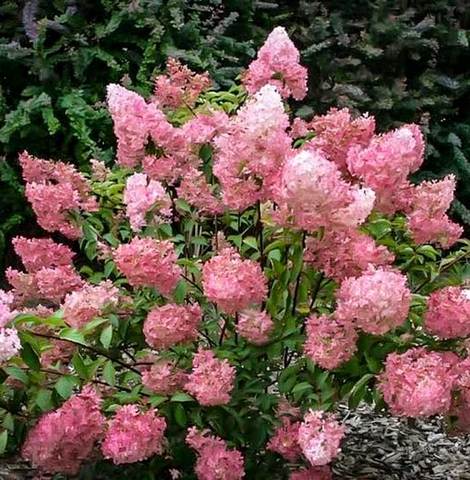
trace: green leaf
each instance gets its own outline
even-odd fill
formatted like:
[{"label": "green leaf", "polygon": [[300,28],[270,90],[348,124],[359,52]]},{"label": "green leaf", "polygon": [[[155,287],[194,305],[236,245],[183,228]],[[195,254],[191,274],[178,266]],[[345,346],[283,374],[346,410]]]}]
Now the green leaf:
[{"label": "green leaf", "polygon": [[185,393],[181,392],[182,393],[177,393],[172,396],[170,400],[172,402],[193,402],[194,400],[194,398],[189,395]]},{"label": "green leaf", "polygon": [[39,390],[36,396],[35,402],[38,407],[44,412],[51,410],[53,408],[52,397],[52,393],[50,390],[44,389],[40,389],[42,390]]},{"label": "green leaf", "polygon": [[257,241],[255,237],[250,236],[243,239],[243,243],[256,250],[258,250],[258,245]]},{"label": "green leaf", "polygon": [[111,343],[113,334],[113,329],[112,325],[108,325],[101,333],[100,337],[100,341],[103,346],[107,349],[108,349]]},{"label": "green leaf", "polygon": [[66,328],[62,330],[61,330],[58,336],[62,339],[71,341],[71,342],[87,346],[88,344],[85,339],[83,334],[79,331],[75,329],[71,328]]},{"label": "green leaf", "polygon": [[29,382],[29,378],[26,372],[23,370],[17,367],[12,366],[10,367],[4,367],[3,370],[9,375],[13,378],[18,380],[25,384],[26,386]]},{"label": "green leaf", "polygon": [[0,434],[0,455],[4,454],[6,450],[8,439],[8,432],[9,431],[5,430]]},{"label": "green leaf", "polygon": [[178,425],[182,427],[185,427],[187,423],[187,416],[184,407],[179,403],[175,404],[174,413],[175,420]]},{"label": "green leaf", "polygon": [[58,394],[64,399],[68,399],[72,395],[73,389],[76,383],[75,378],[71,376],[65,375],[58,380],[54,387]]},{"label": "green leaf", "polygon": [[116,374],[115,369],[111,360],[108,360],[105,365],[103,369],[103,377],[108,384],[114,387],[116,378],[115,379]]},{"label": "green leaf", "polygon": [[35,371],[39,371],[41,367],[40,361],[36,352],[29,343],[23,343],[21,351],[21,357],[28,366]]}]

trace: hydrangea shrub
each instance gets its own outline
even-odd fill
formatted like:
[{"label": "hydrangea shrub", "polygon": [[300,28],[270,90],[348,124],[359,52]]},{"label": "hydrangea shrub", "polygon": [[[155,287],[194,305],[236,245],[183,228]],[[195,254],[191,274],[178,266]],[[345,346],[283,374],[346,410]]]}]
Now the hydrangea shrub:
[{"label": "hydrangea shrub", "polygon": [[[40,159],[26,152],[20,153],[26,196],[46,233],[43,238],[16,238],[12,244],[25,269],[8,269],[9,292],[0,291],[1,449],[12,454],[16,450],[42,474],[121,474],[124,468],[130,478],[196,478],[200,480],[234,480],[246,478],[328,479],[346,430],[333,411],[337,402],[348,402],[352,408],[362,400],[388,407],[393,414],[415,418],[439,414],[447,416],[450,427],[466,431],[470,406],[470,372],[467,354],[470,329],[470,291],[464,287],[470,243],[460,238],[463,230],[446,215],[456,186],[454,177],[415,185],[408,179],[423,163],[425,141],[418,125],[404,125],[390,132],[376,133],[374,118],[338,108],[308,121],[291,117],[288,100],[300,100],[306,95],[306,71],[295,47],[281,27],[274,30],[237,86],[227,91],[212,91],[209,76],[192,72],[175,59],[168,62],[168,74],[156,77],[154,94],[148,99],[120,85],[109,85],[107,99],[117,141],[116,164],[91,163],[91,175],[84,175],[66,163]],[[74,265],[74,252],[81,247],[89,262]]]}]

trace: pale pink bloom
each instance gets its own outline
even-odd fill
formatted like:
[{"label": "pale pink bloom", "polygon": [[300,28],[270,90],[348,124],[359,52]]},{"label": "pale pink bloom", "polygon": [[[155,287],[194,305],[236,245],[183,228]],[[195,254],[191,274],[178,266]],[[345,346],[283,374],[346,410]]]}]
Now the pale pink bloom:
[{"label": "pale pink bloom", "polygon": [[[356,221],[346,217],[334,217],[340,209],[346,214],[347,208],[354,202],[358,201],[357,195],[348,183],[341,178],[341,174],[337,166],[323,157],[320,152],[304,150],[287,158],[282,170],[279,187],[274,199],[280,207],[278,219],[285,223],[310,231],[314,231],[321,227],[327,227],[332,223],[342,222],[345,227]],[[359,216],[354,211],[355,217]]]},{"label": "pale pink bloom", "polygon": [[0,328],[5,327],[18,313],[12,306],[15,300],[14,294],[11,292],[7,292],[0,289]]},{"label": "pale pink bloom", "polygon": [[156,287],[162,295],[168,295],[172,292],[180,279],[181,269],[176,263],[177,258],[173,243],[169,241],[160,241],[149,238],[140,238],[134,237],[129,244],[120,245],[114,252],[114,259],[118,268],[126,277],[130,285],[137,287],[142,286]]},{"label": "pale pink bloom", "polygon": [[148,314],[143,327],[146,342],[152,347],[158,349],[165,349],[175,344],[188,342],[196,340],[198,333],[197,329],[202,319],[202,312],[199,304],[187,305],[166,304],[166,305],[155,307]]},{"label": "pale pink bloom", "polygon": [[297,100],[303,99],[307,92],[307,69],[300,65],[300,54],[283,27],[276,27],[269,35],[267,39],[258,52],[257,57],[249,66],[248,71],[244,74],[243,82],[249,93],[253,94],[267,84],[274,85],[285,99],[291,96]]},{"label": "pale pink bloom", "polygon": [[410,124],[385,134],[373,137],[368,146],[364,148],[359,145],[352,146],[348,151],[347,165],[351,174],[360,178],[365,184],[377,193],[377,209],[384,213],[394,213],[397,209],[395,195],[397,190],[407,183],[407,176],[419,168],[423,162],[424,148],[423,136],[418,126]]},{"label": "pale pink bloom", "polygon": [[97,441],[100,437],[104,429],[105,419],[100,411],[101,400],[92,387],[86,386],[80,394],[74,395],[58,409],[42,416],[39,421],[29,432],[22,450],[22,457],[31,462],[33,466],[41,471],[49,473],[61,473],[69,475],[74,475],[78,473],[82,463],[89,458]]},{"label": "pale pink bloom", "polygon": [[470,336],[470,297],[467,290],[457,287],[449,286],[433,292],[428,298],[427,309],[424,316],[424,325],[426,330],[432,334],[444,339]]},{"label": "pale pink bloom", "polygon": [[204,293],[209,300],[217,304],[218,307],[226,313],[233,314],[237,312],[260,304],[265,300],[267,293],[267,281],[259,264],[251,260],[243,260],[238,253],[232,248],[225,248],[217,255],[212,258],[203,265],[202,274],[202,281]]},{"label": "pale pink bloom", "polygon": [[87,284],[83,285],[80,289],[66,295],[62,306],[64,321],[70,326],[78,329],[83,327],[94,318],[103,313],[104,309],[111,306],[115,307],[118,303],[119,299],[119,290],[114,286],[110,280],[106,280],[97,285]]},{"label": "pale pink bloom", "polygon": [[225,112],[216,110],[209,113],[198,113],[181,127],[184,135],[190,145],[199,145],[211,142],[215,136],[220,134],[226,131],[231,120]]},{"label": "pale pink bloom", "polygon": [[21,343],[16,329],[12,328],[0,328],[0,364],[7,361],[18,354],[21,348]]},{"label": "pale pink bloom", "polygon": [[229,208],[241,211],[254,204],[259,200],[265,200],[270,196],[277,181],[280,169],[287,153],[291,151],[291,140],[286,131],[289,124],[289,120],[284,108],[281,97],[274,87],[268,85],[264,87],[239,110],[228,126],[228,132],[217,136],[214,140],[215,150],[213,171],[220,183],[224,204]]},{"label": "pale pink bloom", "polygon": [[454,194],[456,186],[456,180],[454,175],[449,175],[438,181],[424,181],[413,188],[413,210],[427,211],[430,217],[441,215],[445,213],[449,208],[454,198]]},{"label": "pale pink bloom", "polygon": [[305,416],[299,428],[298,435],[298,441],[303,454],[312,466],[321,466],[330,463],[338,454],[340,450],[340,444],[345,432],[345,428],[334,418],[334,415],[319,411],[310,410]]},{"label": "pale pink bloom", "polygon": [[351,323],[365,332],[374,334],[381,335],[403,324],[407,317],[411,301],[411,293],[407,285],[407,277],[400,272],[390,269],[368,267],[370,268],[360,276],[347,278],[342,282],[337,295],[337,305],[336,316],[338,320],[347,324]]},{"label": "pale pink bloom", "polygon": [[282,418],[282,425],[276,428],[266,447],[266,449],[277,453],[290,462],[294,462],[298,461],[302,454],[302,451],[298,442],[298,433],[300,425],[300,421],[293,421],[286,417]]},{"label": "pale pink bloom", "polygon": [[217,437],[208,434],[208,430],[200,431],[195,427],[190,427],[186,439],[186,443],[197,452],[197,458],[195,470],[198,480],[240,480],[245,476],[243,455],[237,450],[228,448],[225,441]]},{"label": "pale pink bloom", "polygon": [[8,267],[5,272],[6,277],[8,282],[13,288],[10,292],[14,295],[15,303],[16,304],[20,305],[30,300],[35,300],[40,298],[41,296],[39,292],[36,277],[36,275],[19,271],[10,267]]},{"label": "pale pink bloom", "polygon": [[319,239],[312,237],[308,237],[306,241],[306,249],[304,255],[304,260],[322,271],[325,275],[334,279],[340,281],[348,277],[355,277],[359,276],[367,269],[369,265],[382,266],[393,263],[394,257],[392,253],[388,251],[386,247],[377,245],[371,237],[354,229],[340,231],[328,231]]},{"label": "pale pink bloom", "polygon": [[371,189],[354,186],[351,189],[351,203],[345,207],[340,209],[336,212],[332,212],[331,221],[331,226],[339,228],[354,228],[364,223],[372,211],[374,207],[376,196],[375,192]]},{"label": "pale pink bloom", "polygon": [[239,316],[238,322],[236,328],[238,333],[249,342],[258,345],[262,345],[268,342],[270,334],[274,327],[274,323],[269,314],[265,311],[260,311],[252,309],[242,310]]},{"label": "pale pink bloom", "polygon": [[336,320],[334,316],[330,317],[325,315],[317,316],[312,314],[308,317],[306,325],[307,338],[304,347],[305,355],[321,367],[329,370],[334,369],[343,363],[351,359],[357,348],[356,344],[357,338],[357,334],[354,329],[350,324],[344,324]]},{"label": "pale pink bloom", "polygon": [[224,209],[223,205],[220,199],[216,197],[213,191],[213,187],[208,183],[203,173],[193,168],[190,168],[182,179],[181,183],[177,190],[178,197],[185,200],[189,204],[197,208],[199,213],[213,215],[221,214]]},{"label": "pale pink bloom", "polygon": [[289,132],[292,139],[295,139],[306,136],[310,131],[310,123],[298,117],[295,117],[292,122],[290,128],[290,132]]},{"label": "pale pink bloom", "polygon": [[435,217],[429,217],[426,212],[416,211],[408,215],[408,226],[411,232],[413,239],[417,244],[432,243],[438,244],[443,248],[448,248],[455,244],[461,238],[464,229],[456,223],[451,221],[447,215],[443,215]]},{"label": "pale pink bloom", "polygon": [[172,202],[161,183],[155,180],[149,180],[146,174],[140,173],[135,173],[127,179],[123,197],[123,200],[127,207],[126,214],[130,221],[131,226],[134,231],[139,231],[148,224],[148,217],[151,216],[151,224],[156,223],[165,223],[171,216],[171,210]]},{"label": "pale pink bloom", "polygon": [[44,267],[56,267],[72,265],[72,260],[75,254],[69,247],[63,244],[59,244],[48,238],[36,238],[28,239],[24,237],[14,237],[12,241],[15,252],[21,259],[23,264],[28,272],[36,272]]},{"label": "pale pink bloom", "polygon": [[112,460],[114,464],[124,464],[142,461],[157,454],[160,455],[164,452],[164,435],[166,428],[166,421],[163,417],[157,416],[155,410],[149,410],[144,413],[139,411],[137,405],[124,405],[119,408],[110,422],[104,439],[101,446],[102,452],[105,458]]},{"label": "pale pink bloom", "polygon": [[145,148],[148,141],[149,133],[149,116],[147,104],[143,98],[136,93],[116,84],[111,84],[107,86],[107,100],[108,106],[114,125],[114,133],[117,139],[117,160],[121,165],[131,168],[136,167],[141,161],[145,154]]},{"label": "pale pink bloom", "polygon": [[375,118],[367,115],[353,118],[350,111],[346,108],[341,109],[331,108],[326,115],[319,116],[315,116],[311,122],[306,125],[307,129],[315,131],[315,137],[307,143],[306,148],[312,147],[321,150],[325,155],[327,159],[335,162],[342,172],[347,173],[347,167],[346,162],[348,152],[351,146],[355,145],[363,148],[367,146],[373,137],[375,129]]},{"label": "pale pink bloom", "polygon": [[290,474],[289,480],[333,480],[333,476],[331,470],[329,466],[320,466],[318,467],[312,467],[295,471]]},{"label": "pale pink bloom", "polygon": [[176,367],[174,363],[168,360],[162,359],[158,359],[148,368],[142,370],[142,384],[154,393],[161,395],[171,395],[177,391],[182,390],[187,378],[187,376],[182,369]]},{"label": "pale pink bloom", "polygon": [[402,354],[392,353],[387,356],[384,372],[379,376],[379,387],[393,415],[413,417],[425,417],[445,413],[449,410],[452,398],[451,393],[456,377],[455,368],[458,358],[455,354],[448,352],[436,352],[428,351],[424,348],[413,348]]},{"label": "pale pink bloom", "polygon": [[185,390],[196,398],[201,405],[208,406],[229,404],[230,400],[230,394],[234,387],[234,383],[236,374],[235,368],[231,366],[227,360],[219,360],[212,351],[208,350],[199,349],[193,358],[193,369],[191,373],[188,377],[188,381],[185,386]]},{"label": "pale pink bloom", "polygon": [[52,301],[59,304],[67,294],[76,290],[82,287],[84,283],[79,274],[75,271],[73,267],[68,265],[52,268],[48,268],[44,267],[35,273],[36,280],[39,292],[42,298]]},{"label": "pale pink bloom", "polygon": [[211,86],[211,81],[207,72],[200,74],[195,73],[177,59],[169,57],[167,61],[166,68],[166,74],[160,75],[155,78],[155,91],[154,89],[155,100],[159,106],[164,107],[177,108],[183,106],[193,107],[200,94]]}]

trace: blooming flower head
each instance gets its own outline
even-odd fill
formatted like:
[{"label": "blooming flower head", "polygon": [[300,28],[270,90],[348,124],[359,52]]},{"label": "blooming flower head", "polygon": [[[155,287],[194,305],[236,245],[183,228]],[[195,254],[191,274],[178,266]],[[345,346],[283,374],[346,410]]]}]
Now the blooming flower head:
[{"label": "blooming flower head", "polygon": [[69,293],[83,287],[83,281],[78,273],[74,269],[72,266],[67,265],[55,268],[43,268],[36,272],[35,276],[39,291],[42,297],[43,298],[58,303]]},{"label": "blooming flower head", "polygon": [[0,364],[7,361],[18,354],[21,348],[21,343],[16,329],[12,328],[0,328]]},{"label": "blooming flower head", "polygon": [[127,207],[126,214],[130,220],[131,226],[134,231],[140,231],[143,226],[147,225],[147,215],[152,214],[152,222],[163,222],[167,220],[171,217],[171,200],[160,182],[153,180],[149,180],[146,174],[140,173],[135,173],[127,179],[123,200]]},{"label": "blooming flower head", "polygon": [[428,299],[427,310],[424,316],[424,325],[426,330],[432,334],[444,339],[470,336],[470,299],[469,290],[450,286],[433,292]]},{"label": "blooming flower head", "polygon": [[162,454],[164,449],[164,435],[166,428],[166,420],[162,417],[156,415],[156,411],[150,410],[144,413],[139,411],[137,405],[124,405],[119,408],[110,423],[101,447],[102,452],[105,458],[112,460],[114,464],[124,464],[142,461],[156,454]]},{"label": "blooming flower head", "polygon": [[347,165],[351,174],[360,178],[365,184],[377,193],[377,209],[384,213],[394,213],[397,209],[395,202],[396,191],[407,182],[408,175],[418,169],[423,162],[424,146],[423,136],[417,125],[409,124],[382,135],[375,136],[366,148],[356,145],[348,150]]},{"label": "blooming flower head", "polygon": [[175,252],[173,243],[169,241],[159,241],[149,238],[133,238],[130,243],[121,245],[114,251],[114,259],[118,268],[126,277],[130,285],[135,286],[148,286],[157,288],[161,294],[166,295],[171,293],[180,279],[181,271],[180,267],[176,263],[177,257]]},{"label": "blooming flower head", "polygon": [[185,105],[192,108],[201,93],[210,87],[211,81],[207,72],[203,74],[197,74],[184,65],[177,59],[169,57],[167,61],[166,68],[166,74],[157,76],[155,80],[155,101],[162,107],[166,107],[177,108]]},{"label": "blooming flower head", "polygon": [[267,444],[267,450],[275,452],[279,454],[290,462],[296,462],[303,454],[298,442],[298,434],[300,425],[300,421],[293,421],[285,416],[282,420],[282,424],[277,428]]},{"label": "blooming flower head", "polygon": [[218,307],[226,313],[233,314],[237,312],[259,304],[266,298],[267,290],[267,286],[266,279],[259,264],[250,260],[243,260],[237,252],[231,248],[226,248],[204,264],[202,271],[202,281],[205,295],[211,301],[217,304]]},{"label": "blooming flower head", "polygon": [[309,410],[299,428],[298,435],[298,441],[304,456],[312,466],[321,466],[330,463],[338,454],[340,450],[340,444],[345,432],[344,427],[337,422],[333,415],[320,411]]},{"label": "blooming flower head", "polygon": [[343,324],[339,322],[333,317],[311,315],[307,320],[306,326],[307,334],[307,339],[304,346],[305,355],[324,369],[333,369],[345,362],[351,359],[356,350],[357,335],[353,327],[349,324]]},{"label": "blooming flower head", "polygon": [[64,321],[73,328],[81,328],[95,317],[100,315],[103,310],[106,306],[116,306],[119,299],[119,290],[113,286],[112,282],[108,280],[96,285],[86,284],[80,289],[68,294],[64,299],[63,310]]},{"label": "blooming flower head", "polygon": [[322,151],[329,160],[335,162],[342,172],[347,172],[347,167],[346,162],[349,149],[353,146],[367,147],[374,134],[375,128],[375,119],[367,115],[353,118],[349,110],[346,108],[341,109],[331,108],[326,115],[315,116],[312,121],[308,124],[308,128],[313,130],[316,135],[307,145],[307,149],[311,147]]},{"label": "blooming flower head", "polygon": [[325,232],[321,239],[313,237],[308,237],[306,241],[306,250],[304,256],[305,261],[312,264],[316,268],[320,269],[325,275],[339,282],[348,277],[357,277],[367,270],[369,265],[378,266],[384,266],[392,263],[394,259],[393,254],[388,251],[386,247],[377,245],[371,237],[354,229],[348,229],[350,230],[330,231]]},{"label": "blooming flower head", "polygon": [[341,322],[353,324],[367,333],[381,335],[403,324],[407,317],[411,300],[411,293],[407,285],[407,277],[398,271],[380,267],[371,269],[356,278],[348,278],[343,281],[337,295],[337,305],[336,316]]},{"label": "blooming flower head", "polygon": [[188,381],[185,386],[186,390],[197,399],[200,404],[206,406],[219,405],[223,405],[230,402],[230,394],[234,386],[235,376],[235,368],[231,366],[227,360],[221,360],[215,357],[214,353],[209,350],[199,349],[198,353],[195,354],[193,360],[193,369],[191,373],[188,377]]},{"label": "blooming flower head", "polygon": [[170,395],[179,390],[182,390],[187,378],[187,376],[182,369],[177,368],[173,362],[163,359],[157,359],[150,367],[143,370],[142,373],[142,381],[143,385],[156,394],[163,395]]},{"label": "blooming flower head", "polygon": [[0,328],[2,328],[8,324],[16,315],[18,313],[11,307],[15,299],[13,293],[9,292],[4,292],[6,291],[0,289]]},{"label": "blooming flower head", "polygon": [[379,376],[380,383],[379,387],[392,413],[399,416],[418,417],[425,417],[445,413],[449,410],[451,403],[451,393],[456,377],[454,368],[457,358],[454,354],[428,351],[424,348],[413,348],[402,354],[392,353],[387,356],[384,372]]},{"label": "blooming flower head", "polygon": [[293,43],[289,38],[286,31],[283,27],[276,27],[269,35],[266,41],[258,52],[257,57],[249,66],[248,70],[243,78],[243,82],[249,93],[253,94],[262,88],[266,84],[274,85],[285,99],[291,96],[297,100],[303,99],[307,92],[307,72],[306,68],[300,65],[300,56],[299,52]]},{"label": "blooming flower head", "polygon": [[321,466],[319,467],[312,467],[295,471],[290,474],[289,480],[332,480],[333,478],[331,470],[329,466]]},{"label": "blooming flower head", "polygon": [[220,134],[214,139],[215,151],[213,171],[220,183],[224,204],[230,208],[241,211],[254,204],[259,200],[265,200],[270,196],[276,183],[282,164],[287,153],[291,151],[291,140],[286,131],[289,124],[289,120],[280,96],[274,87],[268,85],[263,88],[240,109],[227,127],[227,132]]},{"label": "blooming flower head", "polygon": [[269,341],[269,336],[275,326],[269,314],[265,311],[260,311],[249,309],[241,312],[239,316],[238,323],[236,327],[239,334],[251,343],[258,345],[262,345]]},{"label": "blooming flower head", "polygon": [[207,431],[200,431],[194,427],[190,427],[186,439],[186,443],[197,452],[197,460],[195,470],[198,480],[239,480],[245,477],[243,455],[237,450],[228,448],[226,442],[217,437],[209,435]]},{"label": "blooming flower head", "polygon": [[86,386],[80,394],[74,395],[58,409],[50,413],[43,415],[33,429],[29,432],[22,450],[22,457],[31,462],[33,466],[44,472],[53,473],[62,473],[70,475],[77,474],[82,463],[89,458],[96,442],[100,437],[104,429],[105,419],[100,411],[100,399],[92,387]]},{"label": "blooming flower head", "polygon": [[12,241],[15,252],[21,259],[23,264],[28,272],[36,272],[44,267],[58,267],[72,264],[72,260],[75,254],[68,246],[56,243],[51,238],[38,238],[28,239],[24,237],[15,237]]},{"label": "blooming flower head", "polygon": [[193,341],[197,338],[197,328],[202,318],[202,312],[199,304],[187,305],[166,304],[155,308],[150,311],[144,323],[143,331],[145,336],[146,342],[152,347],[158,349],[164,349],[178,343]]}]

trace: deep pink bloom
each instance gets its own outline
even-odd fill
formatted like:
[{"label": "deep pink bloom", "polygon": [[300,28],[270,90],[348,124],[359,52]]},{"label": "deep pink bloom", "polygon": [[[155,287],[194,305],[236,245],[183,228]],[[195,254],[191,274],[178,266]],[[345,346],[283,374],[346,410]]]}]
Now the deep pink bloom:
[{"label": "deep pink bloom", "polygon": [[377,245],[371,237],[354,229],[340,231],[327,231],[320,239],[313,237],[308,237],[306,241],[306,248],[304,256],[304,260],[320,270],[327,276],[334,279],[339,282],[348,277],[355,277],[359,276],[367,269],[369,265],[378,266],[384,266],[390,264],[394,261],[394,255],[388,251],[386,247]]},{"label": "deep pink bloom", "polygon": [[14,237],[12,241],[15,252],[21,259],[23,264],[28,272],[36,272],[44,267],[56,267],[72,265],[72,260],[75,254],[69,247],[63,244],[59,244],[48,238],[36,238],[28,239],[24,237]]},{"label": "deep pink bloom", "polygon": [[244,76],[243,82],[249,93],[253,94],[267,84],[274,85],[285,99],[291,96],[298,100],[303,99],[307,92],[307,69],[300,65],[300,55],[298,50],[288,36],[286,30],[282,27],[276,27],[269,35],[266,41],[258,52],[257,57],[249,66],[248,70]]},{"label": "deep pink bloom", "polygon": [[343,281],[337,295],[337,304],[336,317],[342,322],[347,324],[351,323],[365,332],[380,335],[403,324],[407,317],[411,301],[411,293],[407,285],[407,277],[400,272],[392,269],[387,269],[380,267],[376,268],[370,267],[368,271],[364,272],[361,276],[348,278]]},{"label": "deep pink bloom", "polygon": [[160,241],[149,238],[133,238],[130,243],[121,245],[114,251],[114,259],[118,268],[126,277],[130,285],[137,287],[140,286],[156,287],[162,295],[168,295],[172,292],[180,279],[181,269],[176,263],[177,258],[173,243],[169,241]]},{"label": "deep pink bloom", "polygon": [[140,231],[144,226],[148,224],[148,216],[151,216],[151,224],[156,223],[165,223],[171,216],[171,200],[160,182],[153,180],[149,180],[146,174],[140,173],[135,173],[128,178],[124,192],[123,200],[126,205],[126,214],[130,221],[131,226],[134,231]]},{"label": "deep pink bloom", "polygon": [[225,248],[218,254],[204,264],[202,271],[202,281],[205,295],[211,301],[215,303],[226,313],[232,314],[259,304],[265,300],[267,292],[267,281],[259,264],[250,260],[243,260],[237,252],[231,248]]},{"label": "deep pink bloom", "polygon": [[261,345],[269,341],[269,336],[274,327],[274,323],[269,314],[265,311],[261,311],[250,309],[248,309],[241,312],[239,316],[238,323],[236,327],[238,333],[252,344]]},{"label": "deep pink bloom", "polygon": [[165,349],[175,344],[193,341],[197,338],[198,333],[197,328],[202,319],[202,312],[199,304],[187,305],[166,304],[166,305],[155,307],[149,313],[144,323],[143,330],[146,342],[152,347],[158,349]]},{"label": "deep pink bloom", "polygon": [[275,452],[279,454],[290,462],[296,462],[302,456],[302,451],[298,442],[298,434],[300,425],[300,421],[293,421],[285,416],[282,420],[283,424],[275,430],[267,445],[266,449]]},{"label": "deep pink bloom", "polygon": [[340,444],[345,432],[345,428],[335,419],[333,415],[320,411],[309,410],[299,428],[298,437],[298,441],[304,455],[311,465],[316,466],[321,466],[330,463],[338,454],[340,450]]},{"label": "deep pink bloom", "polygon": [[105,458],[112,460],[114,464],[124,464],[142,461],[154,455],[163,453],[164,447],[164,435],[166,428],[166,420],[162,417],[156,415],[156,411],[150,410],[144,413],[140,412],[136,405],[124,405],[119,408],[110,423],[101,447],[102,452]]},{"label": "deep pink bloom", "polygon": [[63,313],[64,321],[73,328],[82,328],[95,317],[99,316],[107,306],[116,306],[119,300],[119,290],[113,286],[112,282],[108,280],[96,285],[86,284],[80,289],[68,294],[64,299],[63,308]]},{"label": "deep pink bloom", "polygon": [[387,356],[384,372],[379,376],[379,387],[393,415],[413,417],[424,417],[446,413],[451,405],[451,393],[456,377],[455,368],[458,358],[455,354],[447,352],[436,352],[428,351],[424,348],[413,348],[402,354],[392,353]]},{"label": "deep pink bloom", "polygon": [[305,355],[321,367],[327,369],[333,369],[345,362],[351,359],[357,349],[356,345],[357,335],[354,329],[350,324],[338,322],[334,317],[310,315],[307,320],[306,326],[307,338],[304,347]]},{"label": "deep pink bloom", "polygon": [[206,406],[229,404],[230,400],[230,394],[234,387],[235,375],[236,375],[235,368],[231,366],[227,360],[219,360],[212,351],[200,349],[193,357],[193,369],[191,373],[188,377],[188,381],[185,386],[186,390],[197,399],[200,404]]},{"label": "deep pink bloom", "polygon": [[163,395],[170,395],[179,390],[182,390],[187,378],[187,376],[182,369],[176,367],[174,363],[168,360],[162,359],[158,359],[149,367],[142,370],[142,382],[144,386],[156,394]]},{"label": "deep pink bloom", "polygon": [[190,427],[186,439],[186,443],[197,452],[197,460],[195,470],[198,480],[239,480],[245,477],[243,455],[237,450],[228,448],[225,441],[217,437],[209,435],[207,430],[200,431],[195,427]]},{"label": "deep pink bloom", "polygon": [[77,474],[82,463],[90,457],[96,442],[100,437],[104,429],[105,419],[100,411],[100,399],[92,387],[88,386],[83,389],[81,393],[73,396],[68,400],[56,411],[43,415],[33,429],[29,432],[22,450],[22,457],[31,462],[33,466],[44,472],[53,473],[62,473],[70,475]]},{"label": "deep pink bloom", "polygon": [[424,316],[424,321],[425,329],[432,334],[444,339],[452,338],[465,337],[470,335],[470,290],[457,287],[450,286],[435,291],[428,297],[427,310]]}]

